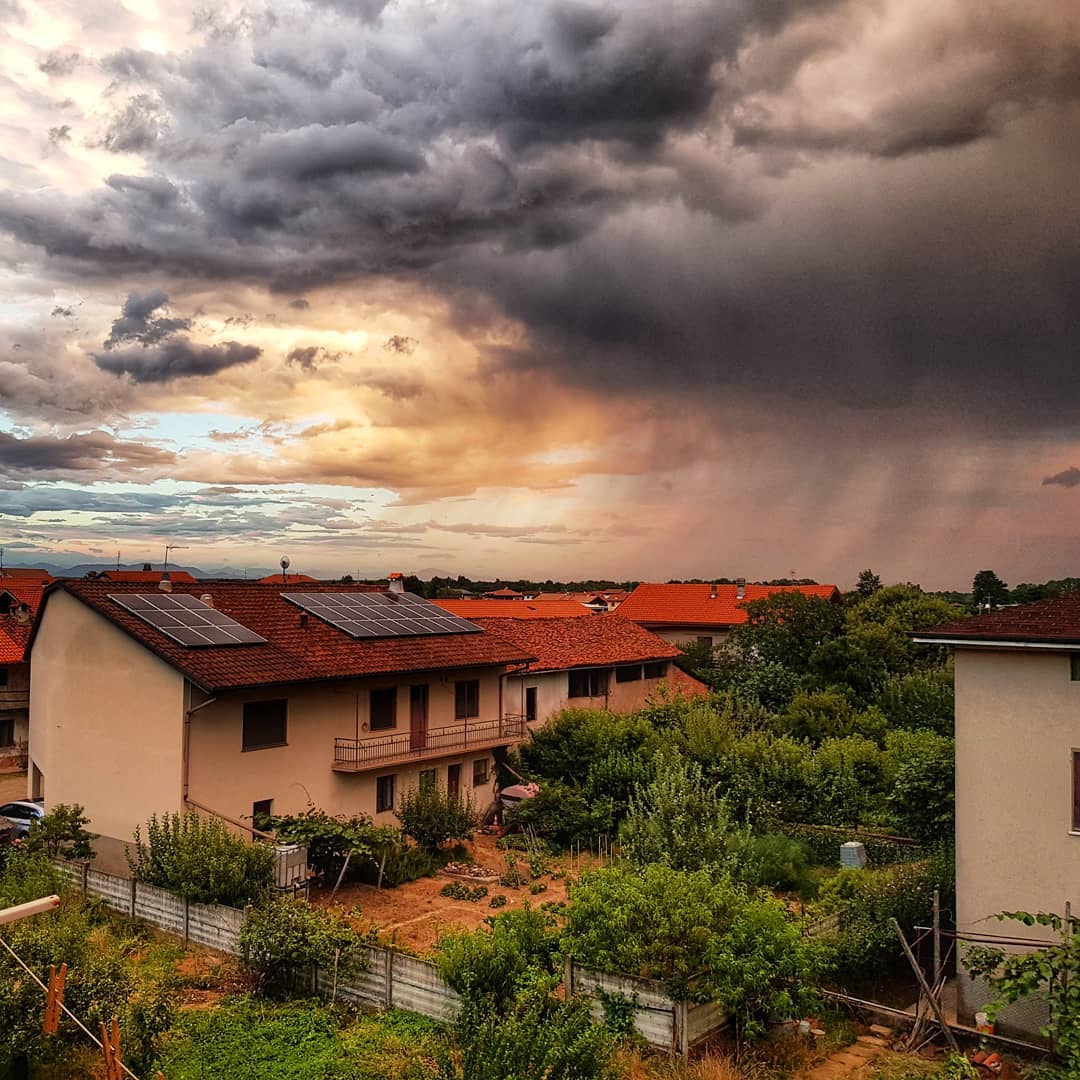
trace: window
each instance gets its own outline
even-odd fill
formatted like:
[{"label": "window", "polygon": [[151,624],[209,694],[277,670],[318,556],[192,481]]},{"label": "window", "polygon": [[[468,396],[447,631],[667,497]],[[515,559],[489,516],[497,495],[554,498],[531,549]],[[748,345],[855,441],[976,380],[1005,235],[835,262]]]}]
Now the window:
[{"label": "window", "polygon": [[6,719],[0,719],[0,747],[8,747],[14,745],[14,719],[10,717]]},{"label": "window", "polygon": [[379,813],[393,810],[395,802],[396,774],[376,777],[376,812]]},{"label": "window", "polygon": [[9,669],[5,667],[0,669],[0,687],[4,687],[8,686],[9,678]]},{"label": "window", "polygon": [[1072,681],[1080,681],[1080,653],[1072,653],[1070,656],[1070,661],[1071,677]]},{"label": "window", "polygon": [[384,688],[380,689],[371,689],[369,697],[369,729],[373,731],[392,729],[396,727],[396,708],[397,692],[396,688]]},{"label": "window", "polygon": [[264,701],[247,702],[243,706],[243,716],[242,749],[246,751],[285,745],[287,741],[287,699],[275,699]]},{"label": "window", "polygon": [[272,799],[264,799],[253,802],[252,823],[256,829],[265,830],[269,828],[272,814]]},{"label": "window", "polygon": [[707,647],[711,648],[713,644],[713,638],[710,636],[698,636],[695,641],[699,647]]},{"label": "window", "polygon": [[659,661],[655,662],[644,664],[644,679],[654,679],[665,678],[668,673],[668,662],[664,661]]},{"label": "window", "polygon": [[479,716],[479,680],[473,680],[459,681],[455,683],[455,717],[460,720]]},{"label": "window", "polygon": [[537,687],[527,687],[525,690],[525,713],[526,721],[529,725],[535,723],[537,719],[537,699],[538,691]]},{"label": "window", "polygon": [[639,681],[642,677],[642,670],[641,665],[628,665],[615,668],[615,679],[616,683],[623,683],[635,681]]},{"label": "window", "polygon": [[[1072,790],[1073,794],[1072,827],[1073,832],[1080,832],[1080,751],[1074,750],[1072,754]],[[0,810],[0,815],[4,811]]]},{"label": "window", "polygon": [[609,669],[590,669],[588,670],[578,670],[569,672],[569,685],[568,696],[572,698],[601,696],[607,693]]},{"label": "window", "polygon": [[484,758],[473,761],[473,786],[480,786],[489,783],[489,758]]},{"label": "window", "polygon": [[428,770],[422,770],[419,774],[419,790],[422,792],[430,792],[435,790],[436,786],[436,770],[430,769]]}]

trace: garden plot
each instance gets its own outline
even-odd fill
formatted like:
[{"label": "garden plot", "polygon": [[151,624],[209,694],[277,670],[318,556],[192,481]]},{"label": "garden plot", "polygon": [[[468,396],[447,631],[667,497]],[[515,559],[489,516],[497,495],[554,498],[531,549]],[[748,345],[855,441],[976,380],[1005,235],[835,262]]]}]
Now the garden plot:
[{"label": "garden plot", "polygon": [[[351,884],[340,888],[334,903],[361,909],[356,925],[365,927],[373,921],[387,938],[394,938],[399,946],[419,954],[430,952],[442,934],[454,929],[474,929],[481,926],[487,916],[503,911],[519,909],[527,903],[535,908],[548,901],[566,902],[568,879],[547,873],[531,881],[527,856],[522,852],[513,852],[519,870],[526,882],[516,889],[494,883],[486,885],[487,895],[473,902],[441,894],[452,878],[442,874],[425,878],[397,887],[378,890],[373,886]],[[478,834],[473,841],[464,845],[471,859],[480,866],[496,868],[503,874],[507,870],[506,852],[496,848],[496,837]],[[566,872],[570,860],[565,855],[547,858],[548,867],[557,874]],[[329,890],[310,894],[314,903],[327,905]],[[492,907],[491,900],[506,897],[505,905]],[[542,885],[534,894],[530,889]]]}]

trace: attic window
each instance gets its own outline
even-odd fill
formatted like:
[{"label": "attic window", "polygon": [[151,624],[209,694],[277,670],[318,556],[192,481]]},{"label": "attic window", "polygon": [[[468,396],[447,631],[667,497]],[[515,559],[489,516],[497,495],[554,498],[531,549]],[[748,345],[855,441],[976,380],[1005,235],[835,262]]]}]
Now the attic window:
[{"label": "attic window", "polygon": [[640,664],[617,666],[615,672],[615,679],[616,683],[623,683],[642,680],[642,668]]},{"label": "attic window", "polygon": [[609,669],[587,669],[569,671],[568,697],[573,698],[602,696],[608,693]]},{"label": "attic window", "polygon": [[9,614],[16,603],[15,599],[8,591],[0,592],[0,614]]},{"label": "attic window", "polygon": [[657,661],[644,664],[644,679],[658,679],[665,678],[668,674],[669,665],[667,661]]}]

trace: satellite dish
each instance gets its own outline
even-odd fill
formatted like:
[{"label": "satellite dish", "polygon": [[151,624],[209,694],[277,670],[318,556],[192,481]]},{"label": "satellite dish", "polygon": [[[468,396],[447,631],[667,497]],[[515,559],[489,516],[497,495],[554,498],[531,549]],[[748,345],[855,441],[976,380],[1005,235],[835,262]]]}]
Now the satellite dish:
[{"label": "satellite dish", "polygon": [[280,565],[283,571],[287,570],[290,565],[290,560],[288,556],[283,556],[280,560]]}]

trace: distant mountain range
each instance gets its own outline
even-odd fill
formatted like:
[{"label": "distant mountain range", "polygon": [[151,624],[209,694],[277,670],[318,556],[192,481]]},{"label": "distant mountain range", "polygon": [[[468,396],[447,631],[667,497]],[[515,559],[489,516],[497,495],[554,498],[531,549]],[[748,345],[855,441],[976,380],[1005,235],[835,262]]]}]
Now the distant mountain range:
[{"label": "distant mountain range", "polygon": [[[169,567],[170,571],[186,571],[196,578],[205,579],[231,578],[236,579],[257,579],[271,573],[280,573],[280,567],[260,568],[223,566],[210,569],[170,563]],[[32,567],[43,569],[56,576],[80,578],[91,572],[99,572],[103,570],[114,570],[118,568],[116,562],[84,563],[65,565],[34,560]],[[120,570],[142,570],[145,563],[119,563]],[[159,571],[162,567],[162,563],[152,563],[152,568]]]}]

